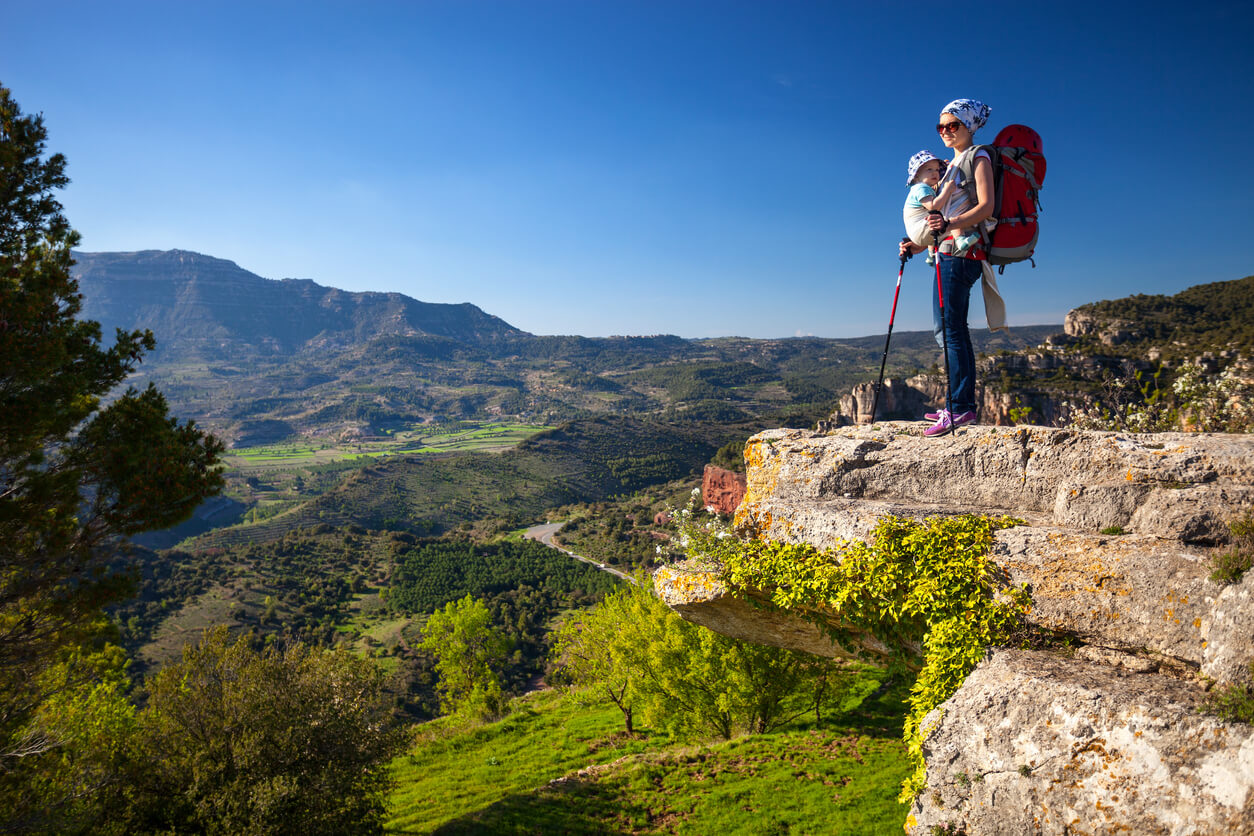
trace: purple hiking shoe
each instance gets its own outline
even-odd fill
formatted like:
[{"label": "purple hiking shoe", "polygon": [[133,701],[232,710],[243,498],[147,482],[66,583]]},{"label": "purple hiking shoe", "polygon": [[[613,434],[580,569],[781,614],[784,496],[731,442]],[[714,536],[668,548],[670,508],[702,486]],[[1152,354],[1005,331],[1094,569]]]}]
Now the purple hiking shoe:
[{"label": "purple hiking shoe", "polygon": [[959,427],[976,422],[977,418],[975,411],[964,412],[953,416],[946,410],[942,409],[937,415],[936,422],[924,431],[924,435],[928,437],[934,437],[946,434]]}]

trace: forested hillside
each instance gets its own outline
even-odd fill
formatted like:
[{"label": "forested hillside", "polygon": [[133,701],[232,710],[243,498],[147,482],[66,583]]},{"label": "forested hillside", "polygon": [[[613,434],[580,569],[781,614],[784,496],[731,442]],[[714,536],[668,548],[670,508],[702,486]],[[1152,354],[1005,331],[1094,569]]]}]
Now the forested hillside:
[{"label": "forested hillside", "polygon": [[[1161,358],[1171,360],[1190,359],[1203,352],[1237,351],[1249,354],[1254,348],[1254,275],[1237,280],[1196,285],[1173,296],[1139,294],[1121,299],[1096,302],[1078,307],[1073,314],[1097,321],[1090,334],[1082,335],[1076,346],[1082,351],[1131,357],[1146,356],[1153,348]],[[1116,331],[1119,338],[1103,342],[1100,336],[1102,331]]]},{"label": "forested hillside", "polygon": [[980,377],[985,390],[981,419],[1009,423],[1016,420],[1051,425],[1076,424],[1084,427],[1148,431],[1185,429],[1232,430],[1244,425],[1239,402],[1248,399],[1244,392],[1254,374],[1254,276],[1238,280],[1195,285],[1173,296],[1140,295],[1082,305],[1066,316],[1066,332],[1049,336],[1041,346],[1031,351],[1000,352],[980,362]]}]

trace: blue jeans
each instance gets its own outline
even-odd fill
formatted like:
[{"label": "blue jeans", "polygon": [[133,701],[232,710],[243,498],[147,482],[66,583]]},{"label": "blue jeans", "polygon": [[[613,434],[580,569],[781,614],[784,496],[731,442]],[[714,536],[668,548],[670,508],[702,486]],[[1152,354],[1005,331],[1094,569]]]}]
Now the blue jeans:
[{"label": "blue jeans", "polygon": [[954,415],[975,410],[975,358],[967,321],[971,288],[982,276],[981,261],[946,255],[938,255],[940,281],[944,304],[944,324],[934,281],[933,300],[934,334],[937,342],[945,351],[947,345],[949,389]]}]

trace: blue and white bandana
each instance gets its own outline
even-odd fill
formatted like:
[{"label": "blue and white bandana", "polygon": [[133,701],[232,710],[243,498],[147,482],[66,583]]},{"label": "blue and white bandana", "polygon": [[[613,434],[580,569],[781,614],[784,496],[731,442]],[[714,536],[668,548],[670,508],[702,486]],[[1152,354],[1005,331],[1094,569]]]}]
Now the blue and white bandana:
[{"label": "blue and white bandana", "polygon": [[[921,150],[913,155],[908,162],[908,170],[907,187],[913,184],[917,173],[920,167],[931,160],[939,160],[941,159],[928,150]],[[945,164],[942,160],[942,172]]]},{"label": "blue and white bandana", "polygon": [[985,125],[991,112],[991,108],[982,102],[971,99],[958,99],[949,103],[942,109],[941,113],[950,113],[960,120],[972,134]]}]

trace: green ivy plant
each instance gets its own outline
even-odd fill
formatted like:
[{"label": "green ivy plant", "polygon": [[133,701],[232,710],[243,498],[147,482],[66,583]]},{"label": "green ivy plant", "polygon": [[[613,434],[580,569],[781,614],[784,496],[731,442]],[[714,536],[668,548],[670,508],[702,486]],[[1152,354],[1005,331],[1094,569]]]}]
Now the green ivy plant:
[{"label": "green ivy plant", "polygon": [[733,592],[763,591],[778,608],[821,620],[838,643],[852,652],[860,646],[857,639],[870,634],[892,649],[893,660],[919,672],[908,699],[910,707],[903,734],[915,771],[903,784],[901,800],[909,801],[926,787],[926,770],[923,758],[924,717],[953,695],[990,646],[1005,643],[1030,606],[1026,589],[1008,587],[998,581],[996,566],[986,558],[995,531],[1022,523],[1009,517],[964,516],[931,518],[922,522],[891,516],[879,520],[869,543],[847,542],[834,549],[734,537],[716,524],[698,522],[694,514],[681,517],[681,541],[689,555],[720,563],[723,580]]}]

